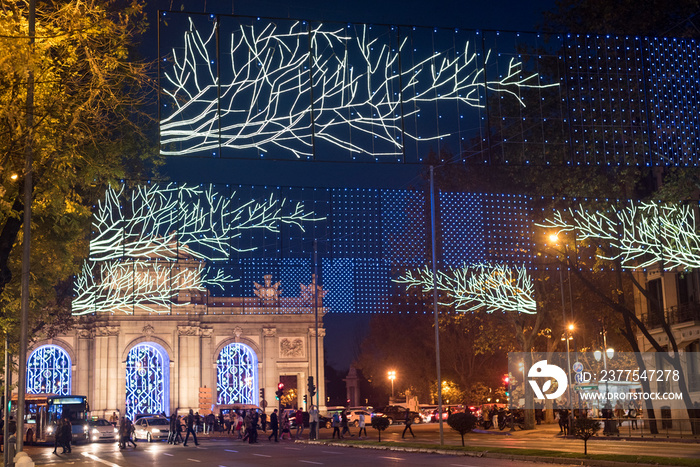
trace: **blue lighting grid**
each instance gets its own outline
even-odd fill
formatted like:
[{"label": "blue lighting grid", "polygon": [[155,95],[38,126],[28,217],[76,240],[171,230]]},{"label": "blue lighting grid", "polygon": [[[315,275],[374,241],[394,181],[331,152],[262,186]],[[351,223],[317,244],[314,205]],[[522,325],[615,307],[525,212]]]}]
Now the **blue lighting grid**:
[{"label": "blue lighting grid", "polygon": [[380,192],[376,189],[355,189],[341,188],[331,190],[331,200],[332,206],[331,225],[333,240],[331,254],[335,257],[344,258],[348,257],[357,258],[382,258],[382,214],[380,202]]},{"label": "blue lighting grid", "polygon": [[179,156],[188,155],[203,157],[220,157],[220,126],[219,117],[225,117],[227,108],[219,105],[218,96],[224,89],[220,87],[219,71],[226,68],[224,64],[219,65],[219,54],[216,31],[217,16],[207,14],[180,14],[172,12],[161,12],[158,19],[160,37],[169,39],[159,41],[159,76],[160,90],[159,97],[160,149],[162,154]]},{"label": "blue lighting grid", "polygon": [[312,100],[309,49],[309,22],[303,21],[220,15],[220,104],[222,157],[254,159],[312,160],[314,155],[312,134],[313,126],[310,109]]},{"label": "blue lighting grid", "polygon": [[154,345],[143,343],[135,346],[128,352],[126,363],[126,397],[125,404],[127,417],[134,420],[137,413],[160,413],[166,411],[166,377],[169,369],[161,352]]},{"label": "blue lighting grid", "polygon": [[403,148],[400,61],[398,57],[398,30],[397,26],[325,22],[311,22],[311,50],[314,58],[313,77],[314,142],[317,160],[340,161],[384,162],[403,163]]},{"label": "blue lighting grid", "polygon": [[[566,88],[564,63],[562,59],[563,36],[531,33],[488,31],[481,34],[487,57],[484,78],[489,84],[487,108],[483,117],[488,116],[490,133],[487,142],[489,150],[478,156],[472,155],[473,163],[528,165],[562,164],[570,160],[568,139],[569,133],[567,125],[568,112],[565,103]],[[474,154],[473,140],[467,150],[469,154]],[[522,80],[522,86],[514,85]]]},{"label": "blue lighting grid", "polygon": [[[399,43],[403,44],[401,52],[403,102],[402,107],[404,112],[403,123],[405,130],[405,161],[409,163],[422,163],[430,150],[442,158],[449,157],[459,160],[461,147],[475,138],[483,138],[486,131],[485,95],[482,69],[483,65],[483,53],[480,32],[471,30],[442,28],[412,27],[403,26],[398,29]],[[432,102],[428,99],[440,99]],[[461,84],[464,89],[458,89]]]},{"label": "blue lighting grid", "polygon": [[472,264],[486,260],[490,245],[487,244],[486,233],[488,229],[487,222],[488,215],[486,201],[484,195],[476,193],[448,192],[440,191],[438,195],[438,207],[440,231],[442,237],[440,242],[442,253],[442,262],[447,266],[458,267],[464,264]]},{"label": "blue lighting grid", "polygon": [[529,265],[531,261],[533,220],[533,209],[530,197],[521,195],[505,194],[483,194],[482,199],[484,211],[484,239],[487,261],[515,265]]},{"label": "blue lighting grid", "polygon": [[697,40],[670,38],[644,38],[641,43],[645,53],[645,71],[648,94],[650,137],[653,154],[657,157],[656,163],[661,165],[684,166],[697,166],[700,132],[700,45]]},{"label": "blue lighting grid", "polygon": [[415,265],[424,263],[427,256],[428,238],[425,195],[423,191],[411,190],[381,190],[382,247],[383,259],[394,265]]},{"label": "blue lighting grid", "polygon": [[331,211],[330,190],[325,188],[309,187],[278,187],[279,195],[287,200],[286,205],[289,211],[298,203],[303,203],[304,212],[313,213],[313,218],[318,220],[304,222],[301,229],[296,225],[282,223],[280,227],[280,248],[277,256],[287,258],[310,258],[313,254],[313,241],[317,240],[318,257],[329,255],[331,245],[331,234],[330,225]]},{"label": "blue lighting grid", "polygon": [[571,118],[570,128],[572,141],[573,158],[576,165],[645,165],[658,164],[658,157],[649,153],[647,123],[649,109],[646,95],[654,90],[645,89],[643,52],[640,39],[635,37],[579,35],[570,34],[566,36],[567,89]]},{"label": "blue lighting grid", "polygon": [[387,313],[391,311],[391,306],[392,301],[391,296],[392,287],[391,278],[391,266],[388,261],[382,259],[368,258],[356,258],[354,261],[354,285],[356,292],[355,312],[360,313]]},{"label": "blue lighting grid", "polygon": [[32,394],[51,393],[59,395],[66,395],[71,394],[71,361],[69,355],[61,348],[55,345],[44,345],[35,349],[30,355],[27,361],[27,376],[26,389],[27,393]]},{"label": "blue lighting grid", "polygon": [[356,302],[357,292],[355,286],[355,259],[346,257],[344,258],[321,258],[324,282],[323,283],[324,289],[328,291],[323,302],[325,308],[334,313],[351,313],[356,312]]}]

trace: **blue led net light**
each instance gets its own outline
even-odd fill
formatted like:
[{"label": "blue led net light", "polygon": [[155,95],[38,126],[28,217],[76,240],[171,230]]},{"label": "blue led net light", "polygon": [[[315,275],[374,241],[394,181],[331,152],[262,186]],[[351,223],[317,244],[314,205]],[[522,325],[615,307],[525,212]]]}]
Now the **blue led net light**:
[{"label": "blue led net light", "polygon": [[645,48],[649,50],[646,60],[647,87],[653,91],[649,93],[650,125],[652,150],[661,158],[662,163],[675,166],[698,166],[697,154],[700,147],[700,51],[695,41],[671,38],[648,38],[643,41]]},{"label": "blue led net light", "polygon": [[32,352],[27,361],[27,380],[26,391],[32,394],[47,393],[51,393],[59,395],[66,395],[71,393],[71,363],[70,358],[66,352],[60,347],[53,345],[45,345],[39,347]]},{"label": "blue led net light", "polygon": [[168,382],[166,380],[169,362],[166,362],[162,351],[151,344],[138,344],[128,352],[126,364],[126,398],[125,402],[126,408],[126,416],[132,420],[140,413],[159,414],[166,411],[168,401],[166,401],[166,390]]},{"label": "blue led net light", "polygon": [[230,404],[237,403],[258,405],[259,401],[258,386],[258,360],[256,355],[250,347],[240,343],[230,343],[222,349],[217,360],[217,404]]}]

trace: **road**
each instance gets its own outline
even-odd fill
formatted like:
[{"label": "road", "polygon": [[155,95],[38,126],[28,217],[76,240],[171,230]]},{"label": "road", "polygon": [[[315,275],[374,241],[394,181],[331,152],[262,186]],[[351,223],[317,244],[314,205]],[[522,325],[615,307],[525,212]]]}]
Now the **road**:
[{"label": "road", "polygon": [[203,439],[198,448],[191,444],[186,447],[169,445],[164,442],[139,443],[137,448],[131,448],[121,451],[112,443],[95,444],[75,447],[71,454],[54,455],[52,447],[28,447],[27,452],[37,466],[54,466],[117,467],[140,466],[158,467],[203,466],[209,467],[274,466],[285,467],[290,466],[309,467],[314,466],[355,467],[359,465],[392,466],[480,467],[485,466],[521,467],[552,467],[548,464],[455,456],[345,448],[316,445],[297,444],[290,441],[271,443],[262,438],[259,444],[250,444],[230,439]]},{"label": "road", "polygon": [[[70,455],[53,455],[52,448],[37,446],[28,447],[27,451],[37,465],[68,466],[100,466],[123,467],[134,466],[171,467],[200,465],[204,466],[225,467],[256,465],[295,466],[330,465],[334,467],[363,465],[368,463],[379,466],[387,465],[471,467],[490,466],[535,466],[540,464],[489,458],[483,458],[356,449],[331,446],[301,444],[288,440],[271,444],[261,432],[259,439],[261,443],[252,445],[224,436],[210,438],[200,437],[200,447],[195,447],[191,444],[186,447],[169,445],[164,442],[140,443],[136,449],[119,450],[114,443],[103,443],[76,447]],[[583,441],[574,439],[561,439],[555,426],[544,426],[532,431],[475,433],[465,436],[466,444],[473,446],[490,446],[537,449],[573,452],[583,452]],[[700,459],[700,444],[689,442],[673,442],[653,440],[631,441],[601,438],[589,441],[589,453],[630,454]],[[396,443],[411,442],[435,444],[439,442],[438,424],[421,424],[412,426],[417,438],[402,439],[403,425],[394,425],[382,433],[382,440]],[[461,437],[445,424],[444,429],[445,445],[461,445]],[[331,430],[322,429],[320,434],[323,440],[330,439]],[[368,434],[371,440],[377,440],[377,431],[369,427]],[[357,428],[352,428],[352,433],[357,434]],[[308,429],[302,438],[307,437]]]}]

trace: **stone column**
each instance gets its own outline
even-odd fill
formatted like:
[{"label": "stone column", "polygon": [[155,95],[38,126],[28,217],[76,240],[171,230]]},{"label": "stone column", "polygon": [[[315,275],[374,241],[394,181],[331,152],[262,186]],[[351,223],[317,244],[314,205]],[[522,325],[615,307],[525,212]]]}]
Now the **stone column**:
[{"label": "stone column", "polygon": [[179,345],[178,354],[178,387],[180,410],[193,409],[198,408],[199,388],[201,383],[200,362],[200,337],[201,331],[198,326],[178,326]]}]

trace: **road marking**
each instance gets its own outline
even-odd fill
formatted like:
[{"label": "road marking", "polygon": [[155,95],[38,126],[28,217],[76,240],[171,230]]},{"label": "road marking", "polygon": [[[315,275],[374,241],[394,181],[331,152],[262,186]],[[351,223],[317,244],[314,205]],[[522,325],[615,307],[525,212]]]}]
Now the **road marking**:
[{"label": "road marking", "polygon": [[192,462],[195,462],[200,463],[201,461],[201,460],[189,458],[186,459]]},{"label": "road marking", "polygon": [[94,455],[89,453],[83,452],[82,455],[97,462],[107,465],[111,467],[122,467],[117,464],[103,460]]},{"label": "road marking", "polygon": [[304,460],[300,460],[300,462],[309,464],[322,465],[324,464],[320,462],[318,462]]},{"label": "road marking", "polygon": [[236,453],[239,451],[234,450],[226,449],[223,451]]},{"label": "road marking", "polygon": [[393,460],[406,460],[403,458],[391,457],[381,456],[379,457],[382,458]]},{"label": "road marking", "polygon": [[255,454],[255,453],[252,455],[256,456],[269,458],[273,456],[270,455],[260,454]]}]

